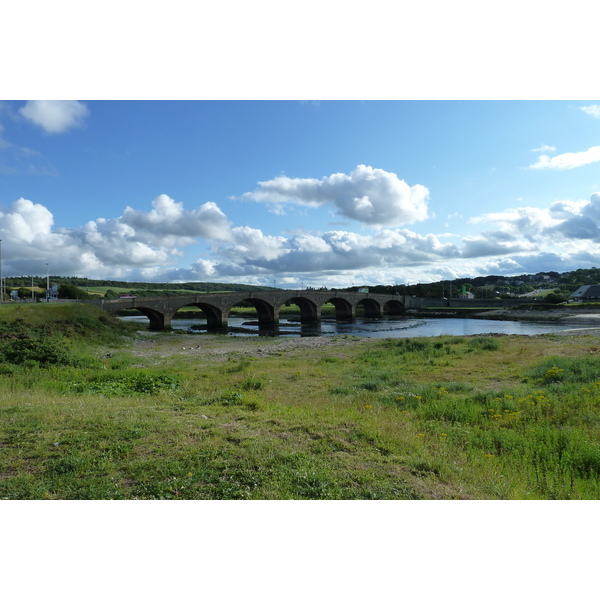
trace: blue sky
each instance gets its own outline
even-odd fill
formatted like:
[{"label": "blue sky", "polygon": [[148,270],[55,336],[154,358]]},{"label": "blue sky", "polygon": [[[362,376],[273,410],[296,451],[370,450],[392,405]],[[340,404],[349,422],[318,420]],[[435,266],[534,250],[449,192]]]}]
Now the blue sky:
[{"label": "blue sky", "polygon": [[489,274],[513,275],[548,270],[562,271],[600,265],[600,101],[462,101],[458,100],[226,101],[8,101],[0,103],[0,228],[4,276],[42,274],[49,262],[51,274],[148,281],[230,281],[291,287],[410,283]]}]

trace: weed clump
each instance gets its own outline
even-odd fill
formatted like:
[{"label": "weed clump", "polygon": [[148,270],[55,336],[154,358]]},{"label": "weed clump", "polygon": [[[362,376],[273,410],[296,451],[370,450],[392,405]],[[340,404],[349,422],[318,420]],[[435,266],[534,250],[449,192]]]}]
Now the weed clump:
[{"label": "weed clump", "polygon": [[175,391],[181,387],[181,381],[179,377],[166,374],[156,374],[137,372],[124,375],[110,373],[106,375],[95,377],[90,381],[76,381],[71,383],[70,390],[75,393],[81,393],[96,394],[106,396],[125,396],[142,394],[147,395],[154,395],[166,391]]},{"label": "weed clump", "polygon": [[18,319],[13,322],[0,324],[0,362],[16,365],[33,366],[64,365],[76,365],[77,359],[66,350],[63,344],[55,338],[44,336],[38,328],[30,328],[22,319]]},{"label": "weed clump", "polygon": [[600,358],[592,356],[590,357],[579,357],[575,358],[565,357],[551,357],[543,361],[536,365],[527,372],[527,376],[535,381],[543,384],[562,383],[590,383],[600,380]]},{"label": "weed clump", "polygon": [[484,336],[485,337],[475,337],[470,339],[468,343],[469,347],[474,350],[479,351],[497,351],[500,347],[500,343],[496,338]]}]

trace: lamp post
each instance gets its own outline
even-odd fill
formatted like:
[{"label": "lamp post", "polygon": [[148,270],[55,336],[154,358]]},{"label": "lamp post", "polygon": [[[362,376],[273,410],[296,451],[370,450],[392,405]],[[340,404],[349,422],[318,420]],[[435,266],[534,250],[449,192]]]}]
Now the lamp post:
[{"label": "lamp post", "polygon": [[49,265],[50,264],[46,263],[46,270],[47,288],[46,297],[48,303],[50,300],[50,296],[49,277]]}]

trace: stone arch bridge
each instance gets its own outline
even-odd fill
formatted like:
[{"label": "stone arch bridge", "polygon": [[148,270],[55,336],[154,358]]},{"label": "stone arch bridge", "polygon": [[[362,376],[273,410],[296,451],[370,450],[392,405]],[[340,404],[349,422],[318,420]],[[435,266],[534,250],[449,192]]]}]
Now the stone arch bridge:
[{"label": "stone arch bridge", "polygon": [[330,303],[335,306],[337,320],[350,320],[355,318],[357,306],[363,305],[365,317],[378,317],[384,314],[402,314],[412,298],[397,295],[376,294],[353,292],[310,290],[303,291],[285,290],[271,291],[204,293],[163,297],[109,299],[86,301],[101,308],[111,315],[126,309],[136,309],[150,319],[150,329],[155,330],[171,329],[173,315],[184,306],[192,306],[200,308],[206,316],[208,329],[219,329],[227,327],[227,320],[231,309],[241,302],[247,302],[254,306],[258,315],[259,326],[270,326],[278,324],[281,307],[290,304],[299,306],[301,323],[319,322],[323,305]]}]

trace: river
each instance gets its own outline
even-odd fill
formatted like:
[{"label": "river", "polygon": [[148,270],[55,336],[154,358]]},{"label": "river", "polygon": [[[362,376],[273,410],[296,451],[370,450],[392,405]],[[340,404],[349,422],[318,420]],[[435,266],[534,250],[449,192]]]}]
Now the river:
[{"label": "river", "polygon": [[[305,325],[293,320],[281,319],[278,328],[259,329],[258,323],[247,318],[230,317],[228,321],[229,327],[226,334],[236,336],[261,335],[302,336],[351,335],[376,338],[429,337],[444,335],[469,335],[498,333],[507,334],[532,335],[555,332],[570,329],[589,327],[593,324],[554,323],[527,321],[504,321],[480,319],[387,317],[379,319],[367,318],[357,318],[351,322],[338,322],[334,319],[324,319],[318,324]],[[201,334],[206,333],[205,329],[194,330],[190,327],[204,327],[207,322],[203,319],[173,319],[172,328]],[[127,321],[148,323],[147,318],[142,316],[121,317]]]}]

